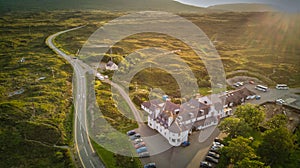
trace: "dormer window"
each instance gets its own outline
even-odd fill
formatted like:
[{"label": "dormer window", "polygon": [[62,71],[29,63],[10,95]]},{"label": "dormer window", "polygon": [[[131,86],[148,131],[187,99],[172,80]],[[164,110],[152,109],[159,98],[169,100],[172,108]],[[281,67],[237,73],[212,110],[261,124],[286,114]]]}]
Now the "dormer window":
[{"label": "dormer window", "polygon": [[182,119],[182,116],[179,116],[178,115],[177,120],[182,121],[183,117]]}]

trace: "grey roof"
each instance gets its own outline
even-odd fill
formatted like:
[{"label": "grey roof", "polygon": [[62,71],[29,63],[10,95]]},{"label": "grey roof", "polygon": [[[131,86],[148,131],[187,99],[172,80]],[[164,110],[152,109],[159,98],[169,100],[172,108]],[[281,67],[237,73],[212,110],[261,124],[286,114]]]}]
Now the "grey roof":
[{"label": "grey roof", "polygon": [[116,65],[114,62],[110,61],[105,65],[108,67],[113,67],[111,66]]},{"label": "grey roof", "polygon": [[243,87],[243,88],[229,92],[228,93],[227,95],[226,93],[226,99],[225,104],[234,103],[236,105],[241,103],[241,99],[245,98],[250,95],[255,95],[254,93],[247,89],[248,88]]},{"label": "grey roof", "polygon": [[164,111],[171,111],[172,112],[177,109],[180,109],[180,105],[173,103],[170,101],[166,101],[165,104],[164,109],[163,107]]},{"label": "grey roof", "polygon": [[169,131],[175,133],[179,133],[184,131],[189,130],[192,128],[193,124],[192,123],[185,125],[187,124],[181,124],[181,125],[177,122],[179,121],[174,121],[172,125],[169,127]]},{"label": "grey roof", "polygon": [[202,126],[204,126],[205,123],[209,123],[214,122],[219,120],[215,117],[213,116],[211,117],[209,117],[199,121],[195,122],[193,126],[197,127]]},{"label": "grey roof", "polygon": [[[143,105],[148,108],[154,110],[159,107],[160,113],[156,119],[157,122],[166,127],[169,117],[173,117],[173,121],[168,129],[172,132],[177,133],[191,129],[193,125],[197,127],[203,125],[207,122],[211,123],[212,122],[219,119],[215,117],[210,117],[203,120],[198,121],[194,123],[185,124],[186,121],[197,118],[201,116],[206,116],[209,112],[212,105],[218,111],[222,110],[224,104],[232,101],[238,104],[242,98],[245,98],[250,95],[254,95],[254,93],[250,91],[246,88],[241,88],[241,89],[229,92],[227,95],[223,94],[214,94],[196,99],[192,99],[187,102],[180,105],[173,103],[170,101],[163,102],[162,100],[158,99],[152,100],[149,102],[144,102]],[[177,114],[173,112],[177,109],[179,109],[179,113]],[[154,113],[148,117],[155,118]]]}]

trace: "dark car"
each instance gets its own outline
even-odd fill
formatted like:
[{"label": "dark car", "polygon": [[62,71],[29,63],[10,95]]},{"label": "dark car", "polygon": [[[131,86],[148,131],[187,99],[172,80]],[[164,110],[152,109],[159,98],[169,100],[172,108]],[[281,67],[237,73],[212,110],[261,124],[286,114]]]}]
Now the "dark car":
[{"label": "dark car", "polygon": [[143,153],[139,153],[139,158],[143,158],[150,157],[150,153],[148,152],[141,152]]},{"label": "dark car", "polygon": [[190,142],[188,141],[184,141],[181,145],[181,146],[186,147],[190,145]]},{"label": "dark car", "polygon": [[154,163],[149,163],[145,165],[144,164],[144,168],[156,168],[156,164]]},{"label": "dark car", "polygon": [[216,159],[210,156],[206,156],[205,159],[206,161],[211,162],[217,164],[218,163],[218,159]]},{"label": "dark car", "polygon": [[218,159],[220,158],[220,155],[216,153],[209,151],[207,155],[213,157],[213,158]]},{"label": "dark car", "polygon": [[133,130],[131,130],[127,132],[128,137],[129,136],[131,136],[137,133]]},{"label": "dark car", "polygon": [[214,139],[214,142],[217,142],[222,143],[222,140],[217,137]]},{"label": "dark car", "polygon": [[219,154],[220,154],[220,151],[219,150],[211,149],[208,151],[213,152]]},{"label": "dark car", "polygon": [[141,135],[136,133],[137,134],[135,134],[131,136],[130,137],[131,140],[133,140],[137,139],[141,137]]},{"label": "dark car", "polygon": [[206,161],[202,161],[201,163],[200,161],[200,168],[212,168],[212,164]]}]

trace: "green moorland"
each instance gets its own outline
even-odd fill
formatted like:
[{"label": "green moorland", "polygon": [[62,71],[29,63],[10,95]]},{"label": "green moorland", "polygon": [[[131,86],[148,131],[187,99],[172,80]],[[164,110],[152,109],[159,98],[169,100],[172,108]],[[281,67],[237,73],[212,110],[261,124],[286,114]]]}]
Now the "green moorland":
[{"label": "green moorland", "polygon": [[[53,33],[86,23],[84,16],[80,16],[80,12],[30,12],[8,13],[0,17],[0,32],[1,36],[0,45],[1,50],[0,55],[0,93],[0,142],[1,146],[0,151],[0,167],[50,167],[73,167],[71,153],[73,149],[72,126],[73,115],[72,96],[72,68],[66,61],[55,54],[45,45],[45,39]],[[24,90],[23,94],[9,96],[10,92]],[[95,17],[97,16],[87,15],[85,17]],[[23,57],[25,61],[21,61]]]},{"label": "green moorland", "polygon": [[[92,26],[87,28],[94,29],[102,24],[106,21],[111,20],[120,15],[119,13],[99,12],[94,11],[90,12],[54,11],[52,12],[29,12],[7,13],[0,18],[1,34],[1,71],[0,75],[1,87],[0,112],[1,126],[0,130],[1,154],[1,163],[0,167],[50,167],[74,167],[72,160],[71,153],[74,152],[72,132],[73,116],[72,93],[72,68],[66,61],[55,54],[45,45],[45,39],[53,33],[73,27],[90,23]],[[119,112],[112,101],[112,95],[109,91],[109,85],[105,84],[97,83],[97,93],[103,97],[97,97],[98,103],[106,116],[111,117],[110,124],[115,128],[124,133],[129,130],[137,127],[136,122],[123,116],[123,113],[128,113],[128,107],[123,111]],[[100,146],[94,143],[95,148],[106,165],[112,167],[141,167],[141,163],[137,158],[125,157],[120,155],[116,155],[104,149]],[[9,96],[10,93],[19,90],[25,91],[19,95]],[[68,48],[60,48],[69,54]],[[120,103],[126,103],[119,97]],[[96,20],[101,22],[92,22]]]},{"label": "green moorland", "polygon": [[[138,127],[137,122],[133,118],[132,114],[129,109],[129,107],[126,103],[123,98],[116,95],[112,95],[111,91],[111,87],[109,84],[103,83],[97,80],[95,82],[95,86],[96,100],[98,105],[101,110],[102,116],[108,123],[112,127],[122,133],[126,134],[127,131],[134,129]],[[109,151],[99,144],[93,141],[93,145],[100,158],[102,159],[104,164],[109,168],[115,168],[119,167],[122,168],[129,167],[127,168],[134,167],[142,167],[141,163],[139,159],[135,157],[129,157],[114,153]],[[106,144],[112,140],[109,139],[117,136],[113,132],[109,132],[110,129],[107,130],[107,125],[98,125],[99,129],[101,129],[101,133],[109,134],[110,136],[101,137],[100,141],[104,140]],[[126,140],[121,143],[126,144],[131,149],[127,149],[132,152],[132,156],[135,155],[135,151],[132,146],[131,142]],[[124,108],[117,108],[121,106]]]},{"label": "green moorland", "polygon": [[[179,14],[183,17],[191,21],[203,30],[208,36],[214,44],[220,55],[223,63],[227,78],[235,76],[249,76],[258,78],[267,85],[272,87],[277,83],[285,83],[292,87],[299,87],[300,79],[300,66],[299,68],[300,54],[299,44],[300,28],[299,16],[278,13],[258,12],[229,12],[225,13],[197,14]],[[118,63],[122,61],[125,56],[138,49],[149,47],[159,47],[169,50],[181,50],[178,54],[190,67],[193,71],[197,79],[201,94],[208,94],[210,90],[209,78],[201,60],[186,45],[174,38],[160,34],[147,33],[143,34],[138,34],[127,37],[114,46],[112,54],[107,53],[103,60],[107,61],[112,57],[114,61]],[[174,78],[168,72],[153,68],[148,68],[135,75],[131,83],[133,88],[137,86],[138,89],[133,89],[131,96],[138,99],[136,103],[146,98],[150,88],[160,87],[164,92],[175,97],[179,97],[179,90]],[[93,25],[87,25],[88,29],[79,29],[75,31],[67,33],[57,39],[58,43],[64,48],[71,53],[76,53],[91,34],[95,31],[97,27]]]}]

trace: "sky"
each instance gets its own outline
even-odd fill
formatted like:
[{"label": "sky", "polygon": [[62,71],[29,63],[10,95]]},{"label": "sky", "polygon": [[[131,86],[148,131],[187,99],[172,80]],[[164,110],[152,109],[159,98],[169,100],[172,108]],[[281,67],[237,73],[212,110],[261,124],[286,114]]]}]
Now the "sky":
[{"label": "sky", "polygon": [[261,3],[270,4],[277,8],[277,9],[289,12],[300,12],[300,0],[174,0],[176,1],[191,5],[199,6],[202,7],[206,7],[221,4],[244,3]]}]

